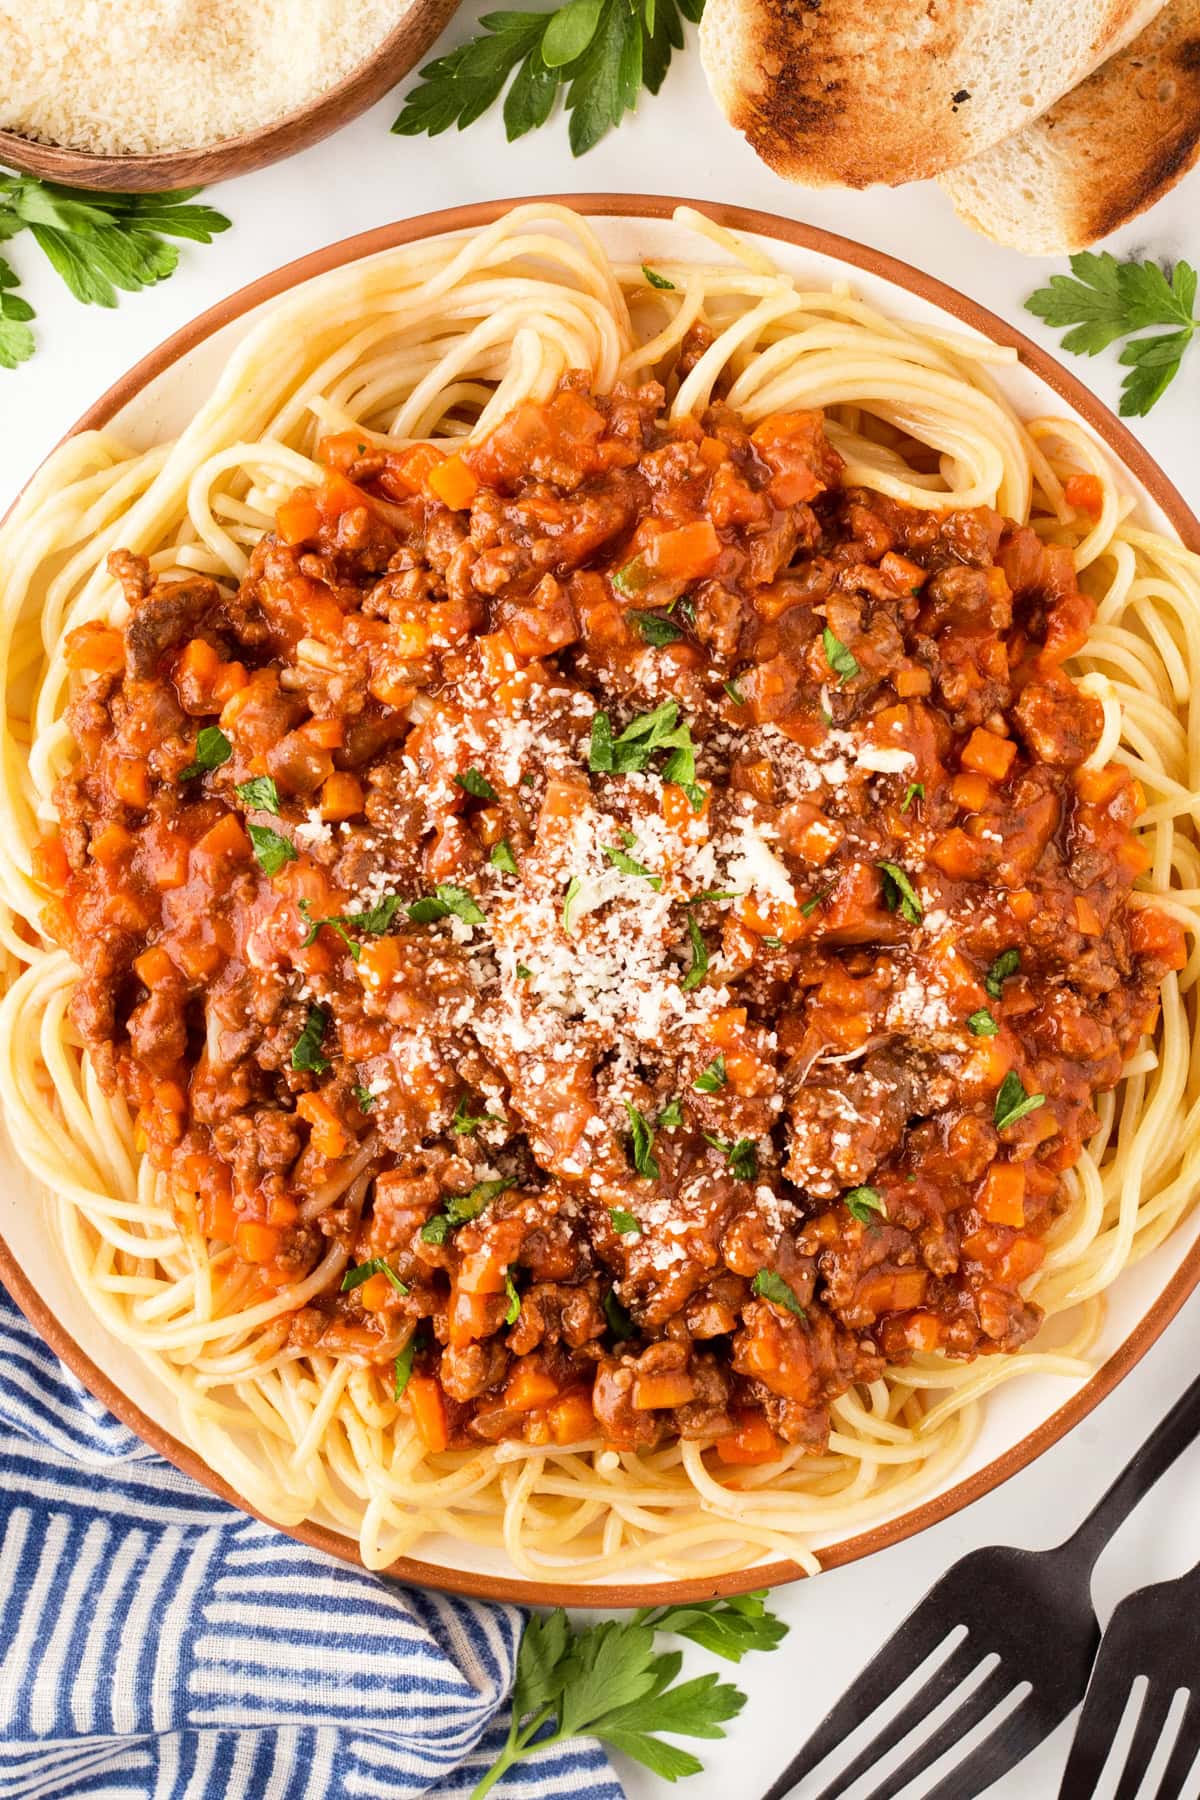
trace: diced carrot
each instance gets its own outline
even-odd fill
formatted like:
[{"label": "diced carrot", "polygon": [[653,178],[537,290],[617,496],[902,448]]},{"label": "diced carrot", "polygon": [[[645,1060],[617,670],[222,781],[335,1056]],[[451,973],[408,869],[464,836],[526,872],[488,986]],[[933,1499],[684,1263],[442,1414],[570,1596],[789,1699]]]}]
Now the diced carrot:
[{"label": "diced carrot", "polygon": [[826,864],[844,839],[844,828],[820,815],[808,823],[790,840],[796,852],[805,860],[817,867]]},{"label": "diced carrot", "polygon": [[1118,764],[1110,764],[1100,768],[1083,766],[1076,770],[1074,779],[1077,792],[1082,800],[1091,805],[1107,805],[1126,785],[1129,780],[1128,772]]},{"label": "diced carrot", "polygon": [[117,796],[123,803],[137,809],[143,809],[148,806],[150,798],[149,770],[145,761],[139,758],[118,758],[116,765],[113,785]]},{"label": "diced carrot", "polygon": [[996,1264],[997,1275],[1013,1287],[1024,1281],[1040,1267],[1045,1257],[1045,1246],[1040,1240],[1031,1236],[1022,1235],[1015,1238]]},{"label": "diced carrot", "polygon": [[201,1211],[202,1222],[206,1235],[230,1245],[234,1243],[238,1223],[238,1219],[231,1192],[225,1191],[215,1191],[205,1197]]},{"label": "diced carrot", "polygon": [[181,1114],[187,1112],[187,1099],[180,1085],[176,1081],[161,1079],[154,1083],[154,1103],[160,1109]]},{"label": "diced carrot", "polygon": [[393,1300],[399,1298],[387,1276],[380,1272],[369,1277],[357,1290],[360,1302],[364,1309],[370,1312],[385,1310]]},{"label": "diced carrot", "polygon": [[746,1414],[733,1433],[716,1440],[715,1447],[719,1460],[730,1465],[756,1465],[777,1460],[782,1454],[782,1445],[770,1428],[765,1418],[759,1414]]},{"label": "diced carrot", "polygon": [[176,976],[175,966],[166,950],[160,945],[152,945],[134,960],[133,967],[140,981],[149,989],[161,988],[172,982]]},{"label": "diced carrot", "polygon": [[1007,894],[1007,904],[1014,917],[1020,922],[1025,923],[1031,920],[1039,907],[1035,896],[1029,889],[1014,889]]},{"label": "diced carrot", "polygon": [[314,718],[299,728],[297,734],[316,747],[323,749],[340,749],[344,743],[344,725],[342,720],[337,718],[318,719]]},{"label": "diced carrot", "polygon": [[297,1101],[296,1113],[311,1126],[310,1142],[317,1155],[329,1160],[335,1160],[347,1154],[352,1146],[352,1139],[339,1117],[323,1094],[317,1092],[303,1093]]},{"label": "diced carrot", "polygon": [[448,1312],[448,1336],[451,1347],[461,1348],[491,1333],[494,1327],[495,1315],[492,1296],[469,1292],[457,1283],[452,1290]]},{"label": "diced carrot", "polygon": [[696,1389],[694,1380],[686,1369],[668,1370],[639,1375],[634,1381],[632,1399],[635,1410],[646,1411],[685,1405],[695,1398]]},{"label": "diced carrot", "polygon": [[73,672],[85,674],[113,674],[122,672],[125,661],[123,634],[115,628],[91,621],[70,631],[65,641],[65,655],[68,666]]},{"label": "diced carrot", "polygon": [[300,1207],[294,1199],[284,1194],[272,1194],[268,1202],[268,1222],[274,1226],[292,1226],[300,1219]]},{"label": "diced carrot", "polygon": [[1150,867],[1153,860],[1153,853],[1145,841],[1130,835],[1117,849],[1117,859],[1128,873],[1135,878],[1145,873]]},{"label": "diced carrot", "polygon": [[551,1439],[557,1446],[583,1442],[595,1436],[597,1429],[595,1417],[590,1402],[586,1396],[580,1393],[569,1393],[551,1405],[548,1420]]},{"label": "diced carrot", "polygon": [[316,537],[322,524],[322,511],[312,489],[299,489],[280,506],[276,514],[276,536],[281,543],[287,546],[293,546],[310,541]]},{"label": "diced carrot", "polygon": [[362,985],[370,990],[376,990],[386,985],[397,976],[400,964],[399,943],[395,938],[381,937],[363,945],[356,967]]},{"label": "diced carrot", "polygon": [[905,1335],[909,1346],[913,1351],[933,1352],[938,1348],[941,1341],[941,1326],[936,1314],[925,1312],[913,1312],[906,1322]]},{"label": "diced carrot", "polygon": [[388,454],[386,466],[380,479],[380,485],[398,499],[420,493],[426,490],[431,472],[444,458],[444,453],[428,442],[421,442],[409,446],[402,451]]},{"label": "diced carrot", "polygon": [[476,477],[460,455],[451,455],[430,469],[428,480],[429,489],[451,510],[464,510],[469,508],[480,486]]},{"label": "diced carrot", "polygon": [[176,681],[187,689],[192,698],[201,699],[213,691],[220,663],[217,651],[205,639],[191,638],[181,653],[176,668]]},{"label": "diced carrot", "polygon": [[1064,497],[1069,505],[1095,519],[1100,517],[1103,507],[1104,491],[1102,481],[1093,473],[1076,473],[1069,476],[1064,484]]},{"label": "diced carrot", "polygon": [[899,593],[913,595],[918,593],[928,578],[928,571],[913,561],[893,551],[887,551],[879,561],[879,571]]},{"label": "diced carrot", "polygon": [[319,441],[317,451],[318,460],[327,467],[345,474],[356,460],[370,452],[372,448],[359,431],[350,431],[328,435]]},{"label": "diced carrot", "polygon": [[269,1263],[276,1257],[280,1243],[280,1233],[276,1228],[260,1221],[244,1220],[237,1224],[234,1236],[234,1248],[244,1261],[258,1265]]},{"label": "diced carrot", "polygon": [[1129,929],[1131,946],[1136,954],[1151,956],[1165,963],[1168,968],[1180,970],[1186,965],[1187,951],[1185,935],[1182,927],[1170,916],[1157,908],[1147,907],[1133,913]]},{"label": "diced carrot", "polygon": [[751,893],[740,898],[733,907],[734,916],[751,931],[761,937],[777,937],[785,943],[795,942],[807,932],[809,924],[799,905],[776,900],[761,902]]},{"label": "diced carrot", "polygon": [[220,662],[212,687],[212,695],[217,706],[223,708],[232,697],[248,684],[249,677],[244,664],[239,661]]},{"label": "diced carrot", "polygon": [[713,573],[719,561],[722,548],[720,538],[710,520],[702,520],[664,532],[653,538],[642,553],[646,567],[654,573],[666,578],[688,581],[700,579]]},{"label": "diced carrot", "polygon": [[707,787],[702,790],[703,796],[700,807],[696,809],[683,787],[673,782],[665,782],[662,789],[662,807],[664,822],[671,831],[690,836],[707,818],[710,810],[710,791]]},{"label": "diced carrot", "polygon": [[368,686],[369,693],[383,705],[401,711],[410,706],[417,692],[416,686],[384,667],[373,674]]},{"label": "diced carrot", "polygon": [[978,1201],[980,1212],[989,1223],[1020,1228],[1024,1225],[1025,1168],[1020,1163],[995,1162],[987,1171]]},{"label": "diced carrot", "polygon": [[936,840],[930,850],[930,858],[941,871],[954,879],[974,879],[978,877],[980,866],[980,848],[961,828],[953,827]]},{"label": "diced carrot", "polygon": [[200,979],[212,975],[221,965],[225,957],[218,944],[195,939],[189,939],[180,943],[176,951],[177,960],[186,974],[193,979]]},{"label": "diced carrot", "polygon": [[413,1373],[409,1379],[405,1392],[417,1431],[427,1451],[433,1454],[445,1450],[449,1440],[448,1425],[444,1398],[439,1384],[434,1378]]},{"label": "diced carrot", "polygon": [[61,837],[55,832],[42,838],[34,845],[31,855],[32,873],[35,880],[45,887],[59,890],[66,885],[70,872],[70,866]]},{"label": "diced carrot", "polygon": [[89,848],[92,859],[102,867],[112,868],[120,864],[122,860],[132,855],[136,847],[132,836],[121,824],[109,823],[92,838]]},{"label": "diced carrot", "polygon": [[1079,932],[1089,936],[1100,936],[1103,932],[1103,924],[1092,902],[1085,895],[1075,895],[1074,900],[1074,908]]},{"label": "diced carrot", "polygon": [[956,805],[969,812],[978,812],[987,804],[992,792],[991,785],[985,776],[974,771],[966,770],[958,773],[951,779],[950,794]]},{"label": "diced carrot", "polygon": [[251,850],[250,842],[237,815],[228,811],[198,840],[194,847],[195,855],[214,862],[220,860],[241,860],[249,857]]},{"label": "diced carrot", "polygon": [[364,805],[364,796],[361,784],[355,776],[341,771],[335,771],[326,780],[321,791],[319,811],[322,819],[333,822],[347,820],[361,813]]},{"label": "diced carrot", "polygon": [[529,1359],[520,1359],[506,1386],[504,1393],[504,1404],[515,1411],[528,1411],[551,1404],[559,1396],[559,1388],[554,1378]]},{"label": "diced carrot", "polygon": [[722,440],[707,435],[702,437],[696,447],[697,453],[707,467],[714,468],[729,460],[730,451]]},{"label": "diced carrot", "polygon": [[925,697],[931,692],[932,678],[928,670],[914,666],[899,669],[891,676],[892,684],[897,694],[902,698]]},{"label": "diced carrot", "polygon": [[961,754],[961,764],[996,782],[1002,781],[1009,772],[1017,750],[1016,742],[980,727],[976,727]]},{"label": "diced carrot", "polygon": [[877,1315],[884,1312],[904,1311],[921,1306],[928,1278],[926,1270],[904,1269],[891,1272],[882,1271],[869,1275],[860,1281],[854,1295],[855,1306]]},{"label": "diced carrot", "polygon": [[726,1007],[712,1014],[705,1025],[705,1034],[714,1046],[724,1049],[730,1049],[741,1042],[741,1035],[745,1027],[748,1015],[746,1007]]}]

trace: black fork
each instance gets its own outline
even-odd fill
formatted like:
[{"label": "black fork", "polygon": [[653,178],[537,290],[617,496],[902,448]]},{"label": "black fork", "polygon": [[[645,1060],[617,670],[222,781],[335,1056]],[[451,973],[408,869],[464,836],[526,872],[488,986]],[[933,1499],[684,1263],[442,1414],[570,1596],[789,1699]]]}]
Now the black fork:
[{"label": "black fork", "polygon": [[764,1796],[764,1800],[782,1800],[938,1651],[939,1663],[895,1715],[884,1722],[862,1751],[813,1798],[836,1800],[948,1700],[956,1699],[953,1711],[871,1790],[868,1800],[891,1800],[1004,1705],[1008,1708],[979,1743],[922,1795],[924,1800],[971,1800],[1024,1758],[1068,1716],[1084,1696],[1101,1635],[1090,1597],[1090,1575],[1100,1552],[1130,1511],[1200,1432],[1200,1378],[1191,1385],[1071,1537],[1055,1549],[1037,1552],[998,1546],[974,1552],[955,1564],[900,1626]]},{"label": "black fork", "polygon": [[1155,1791],[1157,1800],[1177,1800],[1200,1753],[1200,1674],[1196,1654],[1196,1629],[1200,1608],[1200,1564],[1176,1580],[1144,1587],[1123,1600],[1114,1611],[1095,1664],[1058,1800],[1091,1800],[1105,1766],[1137,1677],[1145,1675],[1148,1683],[1113,1800],[1132,1800],[1140,1789],[1164,1729],[1175,1695],[1181,1688],[1191,1690],[1168,1760]]}]

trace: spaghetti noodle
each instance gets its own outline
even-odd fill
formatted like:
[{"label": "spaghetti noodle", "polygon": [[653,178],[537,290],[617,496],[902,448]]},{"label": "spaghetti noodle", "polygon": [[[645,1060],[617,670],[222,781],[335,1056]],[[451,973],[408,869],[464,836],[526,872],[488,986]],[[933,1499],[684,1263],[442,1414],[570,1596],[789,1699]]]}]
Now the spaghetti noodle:
[{"label": "spaghetti noodle", "polygon": [[[1024,1371],[1085,1375],[1106,1289],[1126,1265],[1162,1242],[1191,1202],[1198,1175],[1195,988],[1200,914],[1200,719],[1191,721],[1191,667],[1200,654],[1200,560],[1137,524],[1094,443],[1073,424],[1015,419],[988,371],[1007,354],[979,340],[890,320],[845,292],[805,291],[698,213],[680,213],[721,257],[648,271],[612,265],[586,222],[561,208],[527,205],[471,237],[427,241],[324,276],[271,307],[234,352],[216,389],[178,441],[138,454],[98,431],[73,438],[38,472],[0,535],[0,615],[8,697],[0,850],[6,994],[0,1008],[0,1097],[21,1160],[52,1195],[52,1222],[77,1283],[108,1330],[138,1350],[175,1395],[189,1441],[255,1508],[287,1525],[312,1516],[358,1539],[367,1566],[384,1567],[435,1533],[501,1546],[521,1573],[578,1581],[650,1565],[670,1575],[712,1575],[777,1553],[816,1568],[811,1536],[870,1522],[939,1482],[964,1454],[987,1392]],[[614,1434],[431,1447],[387,1371],[294,1334],[303,1310],[357,1273],[335,1236],[306,1267],[269,1288],[178,1196],[144,1149],[144,1129],[98,1073],[68,1012],[79,970],[49,933],[39,844],[58,821],[55,787],[71,769],[69,636],[128,616],[107,558],[118,549],[144,559],[148,578],[209,578],[231,596],[296,489],[322,483],[317,442],[349,440],[364,466],[424,440],[471,455],[522,405],[549,405],[573,370],[599,395],[658,376],[669,384],[669,419],[683,436],[717,398],[748,426],[819,409],[845,485],[931,519],[993,508],[1071,555],[1096,621],[1071,666],[1100,725],[1084,769],[1128,771],[1147,798],[1138,826],[1148,868],[1128,906],[1165,915],[1191,939],[1186,964],[1162,979],[1160,1017],[1095,1106],[1099,1124],[1065,1179],[1070,1202],[1044,1233],[1045,1258],[1019,1286],[1049,1322],[1032,1344],[964,1361],[921,1346],[920,1330],[837,1392],[824,1447],[775,1440],[770,1461],[725,1460],[702,1435],[624,1446]],[[336,1208],[362,1213],[376,1148],[371,1135],[303,1200],[303,1225]],[[761,846],[742,847],[740,869],[764,880]]]}]

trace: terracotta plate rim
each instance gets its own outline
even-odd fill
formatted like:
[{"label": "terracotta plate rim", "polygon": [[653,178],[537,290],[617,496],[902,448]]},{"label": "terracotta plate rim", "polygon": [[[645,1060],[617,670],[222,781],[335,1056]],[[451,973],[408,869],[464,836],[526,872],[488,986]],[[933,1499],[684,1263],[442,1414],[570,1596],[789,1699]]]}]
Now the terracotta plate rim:
[{"label": "terracotta plate rim", "polygon": [[[84,414],[63,439],[104,426],[149,382],[201,342],[251,309],[310,278],[384,250],[443,233],[482,228],[513,208],[533,202],[570,206],[584,215],[665,218],[680,204],[696,207],[729,229],[757,234],[838,259],[933,303],[995,342],[1016,348],[1022,361],[1088,423],[1161,508],[1183,544],[1200,554],[1200,522],[1176,488],[1127,428],[1079,380],[1009,323],[951,287],[899,260],[829,231],[770,213],[700,200],[650,195],[600,193],[540,195],[477,203],[427,213],[361,233],[306,255],[245,286],[176,332],[130,369]],[[1022,1470],[1085,1418],[1142,1358],[1200,1282],[1200,1241],[1196,1242],[1139,1323],[1080,1390],[1039,1426],[976,1473],[891,1521],[822,1549],[822,1568],[839,1567],[894,1545],[951,1516]],[[414,1558],[402,1558],[380,1573],[429,1588],[495,1601],[532,1605],[615,1609],[732,1594],[791,1582],[804,1572],[786,1559],[716,1578],[641,1583],[579,1585],[458,1570]],[[110,1411],[167,1461],[243,1512],[255,1511],[188,1446],[162,1428],[124,1395],[48,1309],[0,1237],[0,1278],[29,1321],[62,1360]],[[310,1547],[362,1565],[354,1540],[312,1522],[280,1528]]]}]

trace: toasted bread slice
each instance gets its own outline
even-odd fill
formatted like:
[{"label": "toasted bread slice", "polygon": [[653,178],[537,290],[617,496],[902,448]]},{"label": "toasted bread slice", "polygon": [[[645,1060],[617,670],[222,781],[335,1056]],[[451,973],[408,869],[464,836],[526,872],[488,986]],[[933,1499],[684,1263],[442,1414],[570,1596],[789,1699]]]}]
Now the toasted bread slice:
[{"label": "toasted bread slice", "polygon": [[936,6],[928,0],[707,0],[700,36],[704,67],[717,102],[759,155],[782,176],[811,185],[840,184],[856,188],[928,178],[966,160],[1023,127],[1128,42],[1160,11],[1165,0],[941,0]]},{"label": "toasted bread slice", "polygon": [[1089,246],[1150,206],[1195,163],[1200,152],[1200,0],[1171,0],[1134,41],[1022,131],[942,177],[942,184],[964,219],[989,236],[1030,255],[1055,254]]}]

